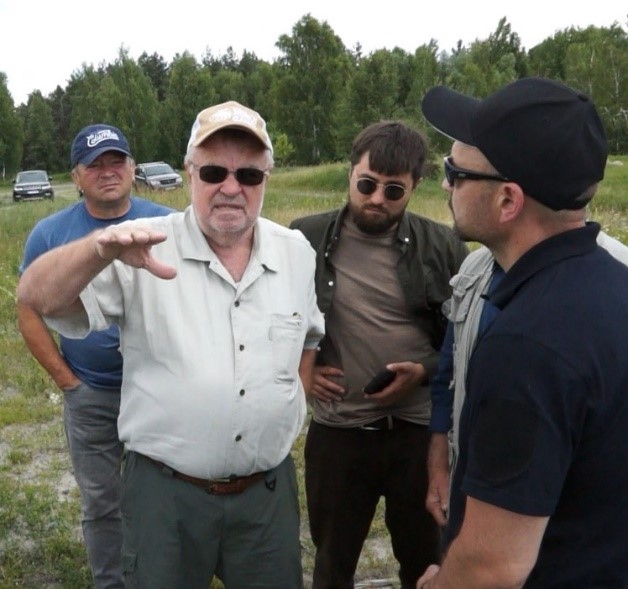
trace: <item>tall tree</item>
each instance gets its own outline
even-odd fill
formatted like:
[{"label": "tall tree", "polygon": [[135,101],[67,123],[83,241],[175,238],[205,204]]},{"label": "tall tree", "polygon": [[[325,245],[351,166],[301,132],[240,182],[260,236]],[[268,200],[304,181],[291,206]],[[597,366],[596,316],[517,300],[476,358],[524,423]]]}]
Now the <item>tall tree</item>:
[{"label": "tall tree", "polygon": [[326,22],[320,23],[308,14],[293,27],[292,36],[282,35],[276,45],[282,53],[278,63],[275,93],[274,119],[280,129],[287,134],[290,141],[296,146],[296,162],[303,164],[313,164],[336,159],[336,133],[339,103],[349,68],[351,57],[340,39]]},{"label": "tall tree", "polygon": [[70,164],[69,152],[73,138],[70,134],[70,120],[71,110],[66,92],[61,86],[57,86],[55,90],[46,98],[50,106],[55,128],[54,138],[56,159],[52,169],[56,171],[67,169]]},{"label": "tall tree", "polygon": [[24,113],[24,151],[22,163],[24,169],[42,169],[50,172],[56,167],[57,161],[54,138],[56,133],[50,106],[37,89],[29,97]]},{"label": "tall tree", "polygon": [[519,35],[512,31],[512,27],[505,17],[502,17],[498,23],[496,30],[490,34],[486,42],[489,48],[489,58],[492,63],[500,63],[506,55],[514,57],[514,67],[516,78],[521,78],[527,76],[528,68],[527,55],[525,51],[522,47]]},{"label": "tall tree", "polygon": [[138,59],[138,64],[150,80],[157,94],[157,100],[160,102],[165,99],[169,73],[169,66],[162,56],[156,53],[149,56],[146,52],[143,52]]},{"label": "tall tree", "polygon": [[186,152],[191,127],[198,112],[210,106],[216,102],[216,94],[212,86],[212,79],[209,70],[200,66],[194,57],[185,51],[182,55],[175,56],[170,69],[170,78],[165,100],[162,104],[160,115],[160,151],[169,162],[174,165],[180,165]]},{"label": "tall tree", "polygon": [[346,88],[341,98],[341,115],[339,119],[338,144],[337,152],[345,159],[349,154],[353,138],[363,128],[369,124],[380,120],[395,118],[401,115],[402,105],[400,100],[401,75],[399,53],[385,49],[381,49],[361,58],[359,63],[354,67],[353,72],[346,82]]},{"label": "tall tree", "polygon": [[91,65],[83,64],[81,70],[73,72],[66,89],[67,99],[70,109],[70,123],[69,134],[72,138],[82,128],[87,125],[100,122],[106,122],[107,114],[106,99],[102,91],[103,82],[106,75],[104,63],[97,69]]},{"label": "tall tree", "polygon": [[117,126],[125,133],[130,145],[137,162],[150,161],[156,158],[158,152],[157,147],[159,132],[158,106],[156,92],[149,78],[138,64],[130,57],[126,49],[120,48],[118,58],[107,70],[107,75],[103,83],[102,91],[105,97],[106,111],[106,122]]},{"label": "tall tree", "polygon": [[0,71],[0,178],[7,177],[11,175],[19,169],[22,155],[22,131],[21,120],[17,114],[13,100],[8,90],[6,75]]},{"label": "tall tree", "polygon": [[620,153],[628,149],[628,35],[617,24],[609,28],[588,27],[582,31],[577,42],[569,43],[565,58],[565,83],[579,89],[592,98],[598,108],[606,130],[611,153]]},{"label": "tall tree", "polygon": [[570,36],[569,31],[565,30],[556,32],[552,37],[546,39],[539,44],[531,48],[528,53],[529,74],[533,76],[544,77],[556,80],[564,80],[566,75],[565,70],[566,55],[570,42]]}]

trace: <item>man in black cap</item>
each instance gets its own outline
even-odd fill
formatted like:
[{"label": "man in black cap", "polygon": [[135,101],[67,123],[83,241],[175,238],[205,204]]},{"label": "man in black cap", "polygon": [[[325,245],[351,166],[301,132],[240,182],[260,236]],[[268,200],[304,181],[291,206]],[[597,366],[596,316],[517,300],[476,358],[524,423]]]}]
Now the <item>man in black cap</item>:
[{"label": "man in black cap", "polygon": [[586,207],[603,177],[607,151],[604,131],[595,107],[585,95],[548,79],[530,78],[515,81],[482,101],[439,86],[428,91],[421,106],[427,121],[454,141],[450,156],[445,161],[445,174],[456,231],[465,239],[485,243],[506,275],[487,297],[500,312],[478,340],[467,372],[467,394],[460,418],[458,461],[453,480],[448,529],[451,543],[441,567],[431,566],[417,583],[417,588],[454,587],[625,587],[628,583],[628,503],[618,500],[628,488],[628,471],[620,466],[628,461],[628,348],[625,344],[628,325],[628,269],[596,244],[600,225],[586,222]]},{"label": "man in black cap", "polygon": [[[119,348],[119,331],[117,327],[93,333],[84,339],[72,339],[61,336],[59,348],[39,313],[20,302],[18,308],[19,328],[32,354],[52,378],[64,395],[64,425],[74,473],[81,495],[83,534],[96,589],[112,589],[124,587],[121,559],[122,533],[119,504],[120,500],[120,468],[123,446],[118,437],[117,421],[119,412],[122,375],[122,358]],[[72,177],[83,198],[79,201],[38,222],[27,239],[20,274],[40,255],[55,247],[116,223],[136,218],[168,215],[172,209],[131,195],[135,166],[127,140],[118,128],[103,123],[84,127],[75,137],[71,151]]]}]

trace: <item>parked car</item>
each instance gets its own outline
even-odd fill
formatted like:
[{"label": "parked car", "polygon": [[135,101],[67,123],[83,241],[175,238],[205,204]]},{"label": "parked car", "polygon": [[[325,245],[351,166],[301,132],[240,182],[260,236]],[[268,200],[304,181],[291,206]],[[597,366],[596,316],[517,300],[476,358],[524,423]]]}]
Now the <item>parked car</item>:
[{"label": "parked car", "polygon": [[19,172],[13,182],[13,200],[15,202],[32,199],[54,199],[54,192],[51,185],[51,178],[45,170],[28,170]]},{"label": "parked car", "polygon": [[135,175],[135,186],[137,189],[145,187],[151,190],[171,190],[182,187],[183,183],[182,177],[168,164],[164,162],[150,162],[140,164],[136,166]]}]

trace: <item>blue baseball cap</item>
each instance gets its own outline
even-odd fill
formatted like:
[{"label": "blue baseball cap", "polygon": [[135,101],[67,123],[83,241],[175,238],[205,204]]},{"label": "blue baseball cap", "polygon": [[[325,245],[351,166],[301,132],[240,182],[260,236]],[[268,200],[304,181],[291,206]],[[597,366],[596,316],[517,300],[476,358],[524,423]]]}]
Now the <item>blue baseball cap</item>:
[{"label": "blue baseball cap", "polygon": [[104,124],[95,124],[84,127],[76,136],[73,142],[71,150],[71,163],[73,168],[78,164],[90,165],[98,156],[109,151],[117,151],[131,157],[130,147],[123,133],[116,127]]}]

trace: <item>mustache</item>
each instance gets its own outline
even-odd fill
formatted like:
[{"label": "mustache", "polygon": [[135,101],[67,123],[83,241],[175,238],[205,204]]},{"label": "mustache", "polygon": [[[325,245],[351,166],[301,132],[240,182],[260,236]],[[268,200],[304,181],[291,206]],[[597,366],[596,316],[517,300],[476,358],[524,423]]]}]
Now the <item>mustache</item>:
[{"label": "mustache", "polygon": [[243,195],[227,196],[221,193],[217,193],[211,202],[212,206],[225,206],[246,207],[246,200]]},{"label": "mustache", "polygon": [[386,208],[380,205],[366,204],[362,206],[362,210],[373,210],[381,212],[387,212]]}]

